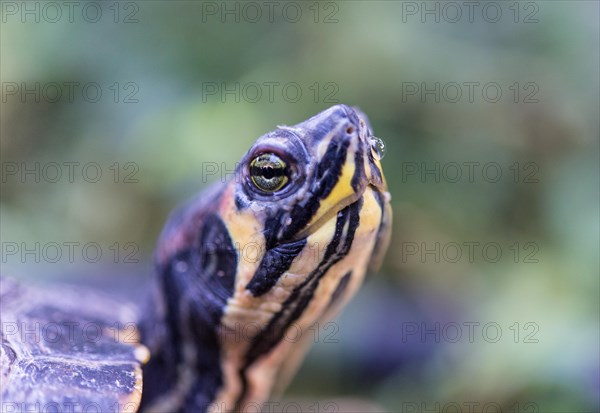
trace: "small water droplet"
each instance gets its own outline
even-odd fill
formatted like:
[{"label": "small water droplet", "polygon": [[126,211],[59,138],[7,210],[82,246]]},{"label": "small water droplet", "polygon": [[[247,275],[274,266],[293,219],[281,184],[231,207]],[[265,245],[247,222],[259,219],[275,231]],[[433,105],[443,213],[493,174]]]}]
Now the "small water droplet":
[{"label": "small water droplet", "polygon": [[371,146],[375,152],[377,158],[380,160],[385,156],[386,146],[384,141],[380,138],[373,136],[369,139],[371,139]]}]

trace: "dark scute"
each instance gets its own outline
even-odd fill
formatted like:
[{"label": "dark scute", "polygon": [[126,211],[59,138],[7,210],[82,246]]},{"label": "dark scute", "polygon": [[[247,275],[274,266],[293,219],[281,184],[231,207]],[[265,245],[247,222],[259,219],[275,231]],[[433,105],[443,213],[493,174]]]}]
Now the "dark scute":
[{"label": "dark scute", "polygon": [[306,238],[295,242],[279,245],[267,251],[260,264],[255,274],[246,287],[254,296],[260,296],[271,290],[284,272],[288,270],[294,260],[303,249],[306,244]]},{"label": "dark scute", "polygon": [[[46,285],[23,285],[14,280],[0,276],[0,317],[2,324],[0,331],[0,399],[2,403],[2,411],[80,411],[82,406],[89,411],[103,411],[118,410],[117,403],[132,410],[138,408],[135,396],[140,364],[136,357],[136,347],[135,331],[137,316],[135,311],[125,310],[130,306],[122,306],[120,301],[98,292],[66,284],[53,287]],[[126,333],[121,341],[115,337],[117,327],[124,328]]]},{"label": "dark scute", "polygon": [[107,412],[134,408],[137,404],[128,397],[135,392],[136,380],[135,369],[139,364],[135,362],[96,364],[88,363],[84,360],[70,360],[66,358],[54,360],[50,357],[42,357],[23,362],[23,375],[18,378],[20,390],[16,388],[2,389],[3,402],[2,412],[51,412],[98,411]]},{"label": "dark scute", "polygon": [[129,369],[124,369],[118,364],[113,365],[109,364],[105,365],[89,365],[79,362],[67,363],[63,361],[55,361],[50,358],[46,360],[40,360],[27,366],[26,371],[29,374],[27,380],[33,383],[55,383],[67,387],[82,389],[96,390],[100,388],[112,388],[118,393],[124,395],[130,394],[135,386],[135,377],[133,373],[133,368]]},{"label": "dark scute", "polygon": [[[33,334],[27,334],[26,328],[21,342],[30,346],[29,352],[31,356],[44,356],[48,354],[68,354],[75,358],[91,361],[106,361],[107,354],[111,354],[111,360],[124,362],[131,361],[131,348],[127,346],[122,346],[115,342],[114,336],[102,330],[114,323],[101,317],[82,314],[75,315],[62,307],[60,302],[43,302],[22,313],[35,326],[44,325],[48,327],[43,335],[44,343],[40,346],[40,336]],[[132,320],[126,325],[120,326],[130,333],[133,333],[136,326]],[[130,342],[133,335],[127,334]]]}]

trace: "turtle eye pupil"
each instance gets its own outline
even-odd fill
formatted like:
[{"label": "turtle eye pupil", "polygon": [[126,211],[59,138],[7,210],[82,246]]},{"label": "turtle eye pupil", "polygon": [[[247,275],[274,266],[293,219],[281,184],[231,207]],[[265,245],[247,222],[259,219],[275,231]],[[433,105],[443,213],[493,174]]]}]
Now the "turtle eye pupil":
[{"label": "turtle eye pupil", "polygon": [[271,153],[265,153],[256,157],[251,161],[249,169],[251,180],[255,187],[263,192],[270,193],[280,190],[289,182],[289,166],[278,156]]},{"label": "turtle eye pupil", "polygon": [[275,171],[273,167],[271,166],[267,166],[261,169],[262,176],[266,178],[267,179],[272,179],[275,175]]}]

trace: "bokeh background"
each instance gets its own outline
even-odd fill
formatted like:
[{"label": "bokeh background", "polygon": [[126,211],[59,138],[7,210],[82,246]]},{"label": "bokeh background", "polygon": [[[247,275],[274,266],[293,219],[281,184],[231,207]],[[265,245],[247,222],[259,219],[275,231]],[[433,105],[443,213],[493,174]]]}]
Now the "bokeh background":
[{"label": "bokeh background", "polygon": [[[100,277],[104,286],[130,286],[127,294],[135,294],[142,278],[150,276],[153,245],[169,211],[230,169],[257,137],[280,124],[293,124],[337,102],[361,106],[387,147],[383,164],[393,198],[394,220],[392,243],[380,273],[371,278],[346,311],[321,334],[284,398],[318,402],[320,410],[449,411],[578,412],[599,410],[599,80],[599,9],[596,1],[474,2],[473,15],[463,3],[368,1],[271,3],[176,1],[76,2],[72,13],[60,2],[32,2],[3,2],[0,34],[2,95],[1,126],[2,189],[1,204],[2,273],[46,281],[58,276],[88,281]],[[72,263],[64,246],[56,263],[52,245],[76,241]],[[102,258],[93,264],[93,251],[82,251],[89,242],[101,246]],[[103,175],[95,181],[98,165]]]}]

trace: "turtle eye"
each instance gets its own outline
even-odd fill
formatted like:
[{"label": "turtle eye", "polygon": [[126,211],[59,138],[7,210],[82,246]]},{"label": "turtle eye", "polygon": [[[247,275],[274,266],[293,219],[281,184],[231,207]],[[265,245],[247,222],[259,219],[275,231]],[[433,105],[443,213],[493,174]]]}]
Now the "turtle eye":
[{"label": "turtle eye", "polygon": [[272,153],[265,153],[256,157],[250,162],[249,173],[252,182],[261,192],[270,193],[280,190],[288,183],[290,174],[288,165],[278,156]]}]

